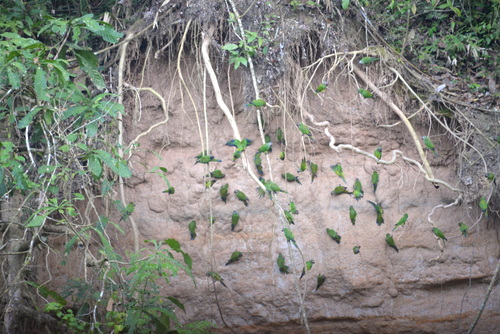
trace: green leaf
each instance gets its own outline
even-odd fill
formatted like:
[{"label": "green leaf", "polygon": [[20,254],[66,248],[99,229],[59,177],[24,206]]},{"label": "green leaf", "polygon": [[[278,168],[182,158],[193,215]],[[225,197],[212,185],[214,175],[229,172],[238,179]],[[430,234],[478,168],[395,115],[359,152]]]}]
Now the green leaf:
[{"label": "green leaf", "polygon": [[74,142],[78,137],[79,136],[75,133],[70,133],[72,134],[69,134],[66,138],[68,142]]},{"label": "green leaf", "polygon": [[238,45],[229,43],[227,44],[225,44],[222,48],[223,50],[230,51],[235,50],[239,48]]},{"label": "green leaf", "polygon": [[246,57],[237,57],[237,60],[246,67],[248,66],[248,61]]},{"label": "green leaf", "polygon": [[19,129],[22,129],[30,125],[34,117],[42,108],[40,107],[35,107],[19,121],[18,126]]},{"label": "green leaf", "polygon": [[47,188],[47,191],[54,195],[57,195],[58,194],[60,189],[58,189],[60,188],[54,185],[52,185]]},{"label": "green leaf", "polygon": [[105,89],[106,85],[102,76],[100,72],[97,70],[98,66],[98,60],[94,53],[90,51],[82,50],[74,50],[77,60],[80,66],[85,73],[88,74],[93,83],[95,84],[98,89]]},{"label": "green leaf", "polygon": [[41,227],[44,222],[46,218],[46,215],[36,215],[26,226],[26,228],[37,227]]},{"label": "green leaf", "polygon": [[173,239],[165,239],[164,242],[174,250],[174,251],[179,252],[181,251],[180,244],[177,240]]},{"label": "green leaf", "polygon": [[132,176],[132,172],[131,171],[125,162],[122,161],[118,161],[116,171],[116,173],[120,176],[124,178],[128,178]]},{"label": "green leaf", "polygon": [[177,299],[173,297],[167,297],[167,299],[168,299],[172,302],[182,310],[185,312],[185,308],[183,304]]},{"label": "green leaf", "polygon": [[83,194],[79,193],[73,193],[75,201],[76,200],[85,200],[85,198]]},{"label": "green leaf", "polygon": [[67,301],[60,295],[56,292],[52,290],[51,290],[46,287],[35,282],[30,281],[26,281],[27,284],[32,286],[36,288],[38,292],[42,297],[46,298],[50,296],[51,297],[58,303],[62,305],[66,305]]},{"label": "green leaf", "polygon": [[93,175],[94,177],[98,178],[101,176],[102,172],[102,166],[100,161],[97,157],[93,156],[91,156],[88,160],[88,166],[89,170]]},{"label": "green leaf", "polygon": [[349,8],[350,0],[342,0],[342,7],[345,11],[346,10]]},{"label": "green leaf", "polygon": [[87,136],[90,138],[94,137],[97,134],[98,130],[98,126],[96,122],[94,122],[87,124],[85,127]]},{"label": "green leaf", "polygon": [[36,71],[34,82],[34,89],[36,94],[38,98],[39,99],[43,101],[49,101],[49,97],[47,93],[47,87],[46,74],[44,70],[42,68],[38,67]]},{"label": "green leaf", "polygon": [[9,83],[14,89],[19,89],[21,85],[20,79],[17,73],[14,73],[9,67],[7,70],[8,75]]},{"label": "green leaf", "polygon": [[78,105],[69,108],[65,110],[61,118],[61,120],[65,120],[70,117],[78,116],[82,114],[89,109],[89,107],[85,105]]},{"label": "green leaf", "polygon": [[461,13],[460,9],[459,9],[455,7],[451,7],[451,8],[455,13],[458,17],[461,17]]},{"label": "green leaf", "polygon": [[68,242],[65,247],[64,254],[65,256],[69,255],[71,250],[73,247],[73,246],[78,239],[78,235],[74,235]]},{"label": "green leaf", "polygon": [[106,179],[105,178],[102,182],[101,188],[101,192],[103,196],[106,196],[109,192],[113,186],[114,185],[114,181],[110,181]]},{"label": "green leaf", "polygon": [[38,174],[52,173],[57,167],[53,165],[43,165],[38,168]]}]

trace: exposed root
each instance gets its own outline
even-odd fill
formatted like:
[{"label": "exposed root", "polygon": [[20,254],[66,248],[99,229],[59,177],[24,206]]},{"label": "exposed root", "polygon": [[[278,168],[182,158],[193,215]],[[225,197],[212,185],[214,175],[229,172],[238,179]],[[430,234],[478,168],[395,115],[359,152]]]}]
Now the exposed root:
[{"label": "exposed root", "polygon": [[[135,33],[130,32],[125,39],[127,41],[120,47],[119,51],[120,57],[118,69],[118,103],[123,105],[123,91],[124,81],[123,79],[125,62],[127,51],[128,46],[130,41],[135,37]],[[117,152],[119,157],[123,159],[123,118],[121,113],[118,113],[117,122],[118,120],[118,145]],[[137,225],[133,217],[130,214],[129,219],[132,228],[134,240],[134,251],[137,252],[139,251],[139,233]],[[123,206],[127,205],[125,194],[124,183],[123,178],[119,175],[119,189],[120,199]]]},{"label": "exposed root", "polygon": [[[127,83],[124,83],[124,86],[138,91],[148,91],[150,92],[158,98],[161,102],[163,113],[164,111],[165,118],[164,120],[153,125],[149,127],[149,129],[135,137],[127,146],[127,148],[131,148],[140,138],[148,134],[155,128],[159,126],[167,123],[169,119],[167,106],[166,103],[165,99],[157,92],[153,89],[149,87],[137,88]],[[132,154],[132,152],[130,149],[129,154],[129,159]]]}]

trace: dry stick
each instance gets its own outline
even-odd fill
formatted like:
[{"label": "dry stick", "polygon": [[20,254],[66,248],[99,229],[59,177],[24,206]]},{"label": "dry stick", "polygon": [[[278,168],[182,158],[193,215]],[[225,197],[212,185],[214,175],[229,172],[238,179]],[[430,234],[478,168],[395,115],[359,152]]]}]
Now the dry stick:
[{"label": "dry stick", "polygon": [[[120,57],[118,69],[118,103],[123,105],[123,81],[124,67],[126,55],[127,48],[130,41],[135,37],[133,31],[126,36],[124,44],[120,48]],[[117,116],[119,134],[118,139],[118,156],[123,159],[123,118],[121,113],[118,113],[118,118]],[[139,251],[139,233],[137,225],[135,221],[131,215],[128,217],[133,231],[134,239],[134,251],[137,252]],[[119,175],[119,185],[120,199],[123,205],[126,206],[125,192],[123,183],[124,183],[123,179],[121,175]]]},{"label": "dry stick", "polygon": [[[307,333],[310,333],[310,330],[304,304],[306,289],[302,295],[296,278],[295,283],[297,292],[299,296],[301,313]],[[240,30],[242,34],[241,38],[245,47],[247,46],[246,39],[245,40],[243,25],[238,11],[233,0],[228,0],[234,13]],[[248,54],[247,59],[255,93],[255,98],[259,99],[259,91],[258,87],[252,59]],[[276,199],[275,195],[271,194],[271,198],[280,216],[280,218],[286,225],[289,229],[290,225],[287,219],[285,219],[284,212],[281,206]],[[259,130],[261,137],[262,143],[265,143],[265,137],[261,120],[261,113],[259,108],[257,108],[257,118]],[[269,171],[271,181],[273,181],[273,176],[270,158],[266,155]],[[301,257],[304,267],[306,267],[305,259],[301,250],[297,247]],[[288,244],[289,253],[291,254],[291,247],[289,243]],[[293,257],[291,257],[293,266],[294,266]],[[263,185],[259,182],[259,186]]]},{"label": "dry stick", "polygon": [[416,133],[411,124],[404,114],[392,101],[387,95],[378,89],[376,85],[367,78],[363,71],[353,64],[353,69],[356,74],[367,84],[369,88],[379,96],[401,119],[407,128],[410,134],[413,139],[418,152],[428,176],[432,179],[434,178],[430,165],[426,157],[420,142],[419,138]]},{"label": "dry stick", "polygon": [[468,331],[468,334],[472,334],[480,318],[492,291],[493,288],[498,277],[500,270],[500,258],[496,268],[492,279],[488,287],[488,289],[484,300],[476,317],[470,327]]}]

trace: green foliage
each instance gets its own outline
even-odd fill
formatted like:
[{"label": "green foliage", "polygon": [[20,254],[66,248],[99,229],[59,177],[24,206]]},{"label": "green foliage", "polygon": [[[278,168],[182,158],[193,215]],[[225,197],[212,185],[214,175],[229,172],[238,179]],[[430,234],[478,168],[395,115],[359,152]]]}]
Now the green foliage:
[{"label": "green foliage", "polygon": [[[96,19],[90,14],[74,18],[57,18],[48,14],[44,1],[6,1],[10,8],[0,7],[0,122],[2,131],[0,145],[0,196],[15,196],[21,194],[26,199],[19,210],[24,213],[26,235],[39,235],[49,224],[67,228],[69,239],[64,250],[62,264],[66,264],[74,249],[85,252],[84,260],[90,275],[99,280],[93,281],[77,277],[70,279],[60,294],[39,283],[27,281],[27,285],[41,296],[54,301],[46,304],[45,311],[56,317],[71,331],[77,333],[104,332],[127,333],[165,333],[175,328],[184,333],[192,332],[201,333],[213,325],[204,322],[192,324],[184,330],[175,313],[176,308],[184,309],[184,305],[174,297],[161,295],[160,288],[183,270],[193,281],[191,257],[182,250],[177,240],[148,241],[148,247],[130,256],[131,260],[127,261],[113,246],[109,232],[125,234],[118,224],[102,215],[93,223],[83,223],[92,220],[84,210],[80,211],[82,201],[91,201],[96,191],[106,200],[117,178],[129,178],[132,174],[127,161],[117,153],[115,122],[118,116],[125,111],[123,106],[115,102],[116,96],[105,91],[107,84],[97,57],[89,45],[104,42],[116,43],[122,35],[107,24]],[[248,32],[248,39],[253,48],[260,47],[264,41]],[[150,170],[164,179],[170,189],[164,166]],[[132,214],[134,203],[129,203],[126,207],[118,200],[123,209],[122,216]],[[112,310],[105,310],[108,305],[115,305]],[[45,236],[40,236],[43,242],[49,242]]]},{"label": "green foliage", "polygon": [[[430,63],[451,63],[459,68],[466,68],[471,58],[475,60],[484,59],[487,66],[497,71],[494,58],[495,54],[489,51],[498,48],[500,39],[500,1],[478,0],[462,2],[456,2],[451,0],[441,1],[436,0],[416,2],[408,0],[400,1],[393,0],[388,4],[384,1],[374,1],[371,7],[376,21],[387,29],[385,34],[387,39],[395,48],[402,48],[404,41],[413,45],[413,49],[418,51],[417,59]],[[407,40],[408,35],[417,36],[411,40]],[[406,28],[408,22],[408,31]]]},{"label": "green foliage", "polygon": [[[229,61],[230,64],[234,64],[234,68],[237,69],[241,65],[248,66],[248,62],[247,57],[253,57],[261,48],[263,54],[266,54],[268,50],[267,44],[269,43],[268,39],[261,36],[256,32],[245,30],[244,32],[245,38],[240,40],[239,44],[229,43],[225,44],[221,49],[228,51],[230,56]],[[268,23],[264,25],[266,35],[269,35],[268,31],[271,29],[271,24],[269,21],[265,21]],[[235,18],[232,12],[229,20],[230,24],[235,22]]]},{"label": "green foliage", "polygon": [[48,303],[45,307],[45,312],[53,312],[68,328],[77,333],[85,333],[88,328],[88,324],[78,319],[73,312],[73,310],[64,308],[64,305],[57,302]]}]

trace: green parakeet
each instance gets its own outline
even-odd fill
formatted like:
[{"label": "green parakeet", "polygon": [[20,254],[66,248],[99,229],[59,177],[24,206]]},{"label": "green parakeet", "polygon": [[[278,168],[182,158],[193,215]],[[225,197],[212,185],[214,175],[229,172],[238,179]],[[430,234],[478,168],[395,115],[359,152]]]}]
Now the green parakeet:
[{"label": "green parakeet", "polygon": [[355,254],[359,254],[360,252],[360,250],[361,246],[354,246],[353,249],[353,253]]},{"label": "green parakeet", "polygon": [[321,274],[319,274],[317,278],[317,283],[315,291],[316,291],[322,286],[326,279],[326,276]]},{"label": "green parakeet", "polygon": [[284,256],[280,253],[278,255],[277,262],[280,273],[285,274],[289,274],[289,267],[285,264],[285,260]]},{"label": "green parakeet", "polygon": [[497,182],[496,184],[496,175],[494,173],[490,172],[489,172],[485,174],[485,176],[489,181],[493,181],[493,182],[496,186]]},{"label": "green parakeet", "polygon": [[113,202],[119,211],[119,212],[121,216],[118,222],[119,224],[119,222],[127,220],[129,217],[133,212],[135,208],[135,204],[133,202],[129,202],[126,206],[123,206],[122,202],[120,200],[116,200]]},{"label": "green parakeet", "polygon": [[442,231],[436,227],[433,227],[432,232],[439,238],[447,241],[447,239]]},{"label": "green parakeet", "polygon": [[363,89],[358,89],[359,94],[365,98],[373,98],[373,94],[367,90]]},{"label": "green parakeet", "polygon": [[436,151],[435,147],[433,143],[428,136],[423,136],[422,138],[425,145],[428,149],[432,151],[435,157],[438,157],[438,153]]},{"label": "green parakeet", "polygon": [[283,130],[282,131],[281,127],[278,127],[276,131],[276,138],[278,143],[281,144],[286,145],[286,142],[285,142]]},{"label": "green parakeet", "polygon": [[209,223],[213,225],[214,223],[215,225],[215,218],[213,217],[209,217]]},{"label": "green parakeet", "polygon": [[485,217],[488,217],[488,203],[485,197],[481,197],[480,201],[479,202],[479,206],[483,213]]},{"label": "green parakeet", "polygon": [[379,160],[381,159],[382,155],[382,149],[381,147],[377,147],[375,151],[374,152],[374,156]]},{"label": "green parakeet", "polygon": [[345,179],[345,178],[341,164],[337,164],[330,166],[333,171],[346,183],[347,183]]},{"label": "green parakeet", "polygon": [[299,213],[294,202],[292,201],[290,201],[289,204],[289,209],[290,213],[294,214],[298,214]]},{"label": "green parakeet", "polygon": [[290,224],[294,224],[294,220],[292,215],[288,210],[284,210],[284,214],[287,220]]},{"label": "green parakeet", "polygon": [[350,220],[353,226],[354,225],[355,225],[357,214],[357,213],[353,206],[350,206],[349,208],[349,212]]},{"label": "green parakeet", "polygon": [[469,226],[464,223],[465,222],[461,222],[458,224],[461,234],[462,232],[462,235],[466,237],[468,236],[468,232]]},{"label": "green parakeet", "polygon": [[268,143],[272,142],[271,137],[270,135],[266,133],[264,136],[264,142],[267,143]]},{"label": "green parakeet", "polygon": [[210,187],[214,186],[212,185],[218,181],[214,179],[213,180],[209,180],[205,181],[205,187],[208,188],[212,188]]},{"label": "green parakeet", "polygon": [[188,226],[190,234],[191,240],[195,240],[196,236],[196,220],[195,222],[194,220],[190,222]]},{"label": "green parakeet", "polygon": [[328,84],[324,82],[325,83],[321,83],[315,90],[316,95],[317,94],[326,90],[328,85]]},{"label": "green parakeet", "polygon": [[212,271],[208,271],[206,274],[207,277],[211,277],[214,281],[219,281],[223,286],[227,288],[227,287],[224,283],[224,279],[216,272]]},{"label": "green parakeet", "polygon": [[351,194],[353,193],[348,191],[346,186],[342,186],[340,185],[336,187],[331,191],[331,195],[349,194]]},{"label": "green parakeet", "polygon": [[244,206],[248,206],[248,203],[249,199],[246,195],[246,194],[239,190],[234,190],[234,192],[239,200],[243,202],[246,205]]},{"label": "green parakeet", "polygon": [[246,147],[251,145],[253,142],[252,140],[245,138],[241,140],[241,141],[237,139],[233,139],[227,142],[225,145],[235,147],[240,151],[244,151]]},{"label": "green parakeet", "polygon": [[371,57],[366,57],[362,58],[359,62],[359,64],[366,65],[367,65],[375,61],[379,60],[379,58]]},{"label": "green parakeet", "polygon": [[270,180],[269,179],[266,183],[268,190],[275,193],[277,192],[281,192],[287,194],[288,192],[282,189],[281,189],[279,185],[275,183]]},{"label": "green parakeet", "polygon": [[223,200],[225,204],[228,196],[228,190],[229,184],[227,183],[220,188],[220,196],[222,200]]},{"label": "green parakeet", "polygon": [[217,159],[215,159],[214,156],[206,155],[204,155],[196,159],[195,166],[198,163],[207,164],[211,162],[220,162],[223,160]]},{"label": "green parakeet", "polygon": [[300,131],[303,135],[306,135],[314,141],[312,134],[308,126],[305,124],[301,122],[300,121],[297,125]]},{"label": "green parakeet", "polygon": [[307,272],[309,272],[312,268],[313,264],[314,266],[315,261],[311,259],[312,260],[307,261],[306,264],[305,268],[303,268],[302,275],[301,273],[300,279],[304,276],[306,272],[306,268],[307,268]]},{"label": "green parakeet", "polygon": [[266,105],[267,104],[265,100],[261,99],[258,99],[254,100],[246,105],[246,106],[250,106],[251,105],[257,107],[262,107]]},{"label": "green parakeet", "polygon": [[307,164],[305,156],[304,158],[302,158],[300,166],[297,172],[302,172],[306,170],[307,168]]},{"label": "green parakeet", "polygon": [[210,173],[210,176],[217,179],[221,179],[226,177],[226,174],[222,173],[223,172],[219,169],[218,169],[214,170],[214,171]]},{"label": "green parakeet", "polygon": [[341,237],[335,230],[328,228],[326,228],[326,231],[329,236],[336,242],[340,245]]},{"label": "green parakeet", "polygon": [[241,151],[237,150],[236,150],[233,154],[232,160],[235,161],[240,158],[241,158]]},{"label": "green parakeet", "polygon": [[378,185],[379,179],[379,175],[377,171],[374,171],[372,174],[371,178],[374,190],[374,194],[376,192]]},{"label": "green parakeet", "polygon": [[312,184],[314,180],[317,176],[318,169],[318,165],[312,162],[309,162],[309,167],[311,174],[311,182]]},{"label": "green parakeet", "polygon": [[354,198],[358,201],[364,196],[364,191],[363,191],[361,183],[358,178],[356,178],[353,189],[353,194]]},{"label": "green parakeet", "polygon": [[287,241],[287,242],[291,242],[297,249],[298,247],[294,238],[294,236],[292,232],[289,228],[284,228],[283,230],[285,237]]},{"label": "green parakeet", "polygon": [[397,228],[401,226],[402,227],[404,227],[406,223],[408,218],[408,214],[406,212],[395,225],[395,228],[394,226],[393,231]]},{"label": "green parakeet", "polygon": [[384,211],[382,207],[380,202],[377,204],[373,202],[368,200],[369,203],[372,204],[376,212],[377,216],[376,222],[378,226],[381,226],[384,222],[383,215]]},{"label": "green parakeet", "polygon": [[500,144],[500,136],[497,136],[493,138],[496,142]]},{"label": "green parakeet", "polygon": [[261,146],[258,150],[258,153],[268,153],[272,151],[272,142],[266,142],[265,144]]},{"label": "green parakeet", "polygon": [[301,185],[301,182],[300,182],[298,177],[290,173],[282,173],[282,178],[289,182],[296,182]]},{"label": "green parakeet", "polygon": [[239,213],[235,210],[234,210],[232,215],[231,218],[231,231],[235,231],[234,230],[239,221],[240,217]]},{"label": "green parakeet", "polygon": [[234,263],[238,261],[239,261],[242,256],[242,252],[240,251],[234,251],[231,255],[229,260],[226,264],[226,266]]},{"label": "green parakeet", "polygon": [[171,186],[169,188],[161,192],[164,193],[168,193],[170,195],[175,193],[175,188]]},{"label": "green parakeet", "polygon": [[236,144],[235,144],[237,140],[238,139],[231,139],[233,140],[229,140],[228,143],[227,141],[225,145],[232,147],[236,147]]},{"label": "green parakeet", "polygon": [[262,166],[262,160],[260,156],[260,152],[258,152],[254,157],[254,163],[256,167],[258,174],[262,176],[264,174]]},{"label": "green parakeet", "polygon": [[399,250],[396,245],[394,240],[391,234],[387,233],[385,239],[385,240],[388,245],[396,250],[396,252],[399,252]]},{"label": "green parakeet", "polygon": [[286,153],[283,151],[281,151],[279,155],[279,159],[283,161],[285,158]]}]

